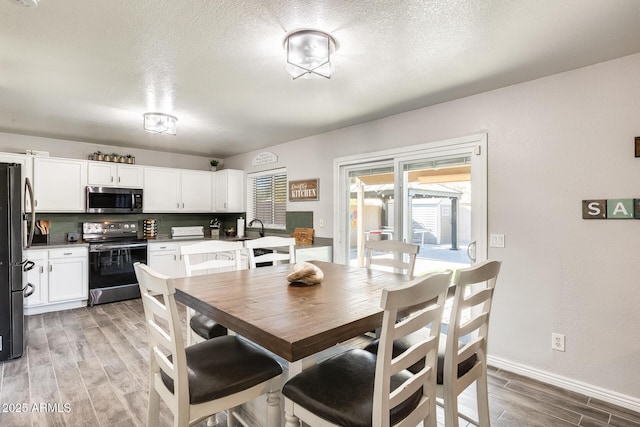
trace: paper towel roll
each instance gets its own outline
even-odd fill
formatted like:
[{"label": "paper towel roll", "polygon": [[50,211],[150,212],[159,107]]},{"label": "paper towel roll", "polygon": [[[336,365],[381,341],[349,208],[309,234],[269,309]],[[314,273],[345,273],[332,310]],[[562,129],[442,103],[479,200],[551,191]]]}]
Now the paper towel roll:
[{"label": "paper towel roll", "polygon": [[237,228],[236,226],[237,233],[237,237],[244,237],[245,233],[245,219],[241,217],[237,221]]}]

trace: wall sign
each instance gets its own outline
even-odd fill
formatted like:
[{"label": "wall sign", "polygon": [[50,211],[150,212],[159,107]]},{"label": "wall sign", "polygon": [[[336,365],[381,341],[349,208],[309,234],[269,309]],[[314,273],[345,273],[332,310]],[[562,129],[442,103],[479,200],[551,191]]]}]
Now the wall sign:
[{"label": "wall sign", "polygon": [[640,199],[634,199],[628,198],[626,199],[605,199],[583,200],[582,203],[582,219],[640,219]]},{"label": "wall sign", "polygon": [[289,181],[289,201],[319,201],[319,179],[309,179],[307,180]]},{"label": "wall sign", "polygon": [[277,155],[271,152],[261,152],[254,157],[252,161],[252,166],[265,165],[263,164],[275,163],[279,160],[278,159]]}]

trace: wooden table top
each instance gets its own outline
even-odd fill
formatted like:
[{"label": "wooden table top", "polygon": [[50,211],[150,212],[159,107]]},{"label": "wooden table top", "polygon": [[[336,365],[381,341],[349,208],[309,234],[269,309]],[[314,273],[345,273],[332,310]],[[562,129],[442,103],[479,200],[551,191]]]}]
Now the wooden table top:
[{"label": "wooden table top", "polygon": [[331,263],[313,261],[324,273],[323,284],[312,286],[291,286],[285,277],[294,270],[292,265],[287,264],[184,278],[173,279],[177,300],[208,316],[237,333],[291,362],[299,360],[381,326],[383,312],[380,306],[381,289],[407,281],[406,276]]}]

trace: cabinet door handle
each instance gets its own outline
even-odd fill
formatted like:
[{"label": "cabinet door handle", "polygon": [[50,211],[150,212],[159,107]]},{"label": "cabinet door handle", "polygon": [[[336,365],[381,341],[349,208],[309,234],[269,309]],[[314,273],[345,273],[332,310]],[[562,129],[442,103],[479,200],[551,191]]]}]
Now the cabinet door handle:
[{"label": "cabinet door handle", "polygon": [[64,256],[71,255],[73,254],[71,253],[63,253]]},{"label": "cabinet door handle", "polygon": [[112,184],[114,181],[114,177],[113,176],[110,177],[111,179]]},{"label": "cabinet door handle", "polygon": [[121,177],[118,177],[118,183],[122,182],[121,181]]},{"label": "cabinet door handle", "polygon": [[37,207],[38,205],[38,201],[36,198],[34,201],[34,207]]},{"label": "cabinet door handle", "polygon": [[177,203],[177,208],[180,208],[180,203]]},{"label": "cabinet door handle", "polygon": [[184,208],[184,203],[182,203],[182,208]]},{"label": "cabinet door handle", "polygon": [[39,267],[40,273],[41,274],[45,273],[44,272],[44,268],[45,267],[41,266]]},{"label": "cabinet door handle", "polygon": [[49,268],[49,272],[52,272],[52,266],[50,263]]}]

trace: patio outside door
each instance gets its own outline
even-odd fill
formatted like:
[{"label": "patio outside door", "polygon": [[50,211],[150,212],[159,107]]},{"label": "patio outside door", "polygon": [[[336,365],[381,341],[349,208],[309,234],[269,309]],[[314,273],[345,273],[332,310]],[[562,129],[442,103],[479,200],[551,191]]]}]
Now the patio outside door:
[{"label": "patio outside door", "polygon": [[334,245],[334,258],[336,262],[360,266],[364,266],[364,242],[369,239],[393,239],[418,244],[421,248],[417,258],[415,274],[446,268],[461,268],[486,258],[486,239],[487,233],[486,216],[486,134],[433,143],[336,160],[338,207],[335,220],[337,240]]}]

